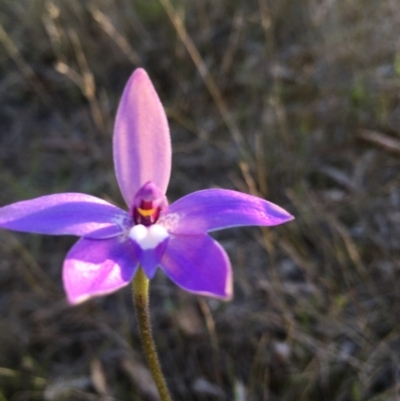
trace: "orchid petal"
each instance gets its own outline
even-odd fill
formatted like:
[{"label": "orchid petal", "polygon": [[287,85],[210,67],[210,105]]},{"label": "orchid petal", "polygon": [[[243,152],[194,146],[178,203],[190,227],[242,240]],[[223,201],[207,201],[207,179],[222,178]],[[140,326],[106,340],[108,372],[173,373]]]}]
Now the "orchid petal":
[{"label": "orchid petal", "polygon": [[167,247],[168,239],[166,239],[158,245],[153,249],[142,249],[137,243],[133,242],[133,247],[135,254],[136,254],[140,264],[149,280],[150,278],[151,280],[154,276],[160,263],[162,257]]},{"label": "orchid petal", "polygon": [[154,277],[155,273],[167,246],[169,236],[165,228],[157,224],[146,227],[140,224],[135,226],[130,230],[129,237],[131,239],[135,254],[139,261],[148,278],[151,279]]},{"label": "orchid petal", "polygon": [[231,298],[232,294],[232,275],[230,262],[226,253],[223,249],[217,242],[207,235],[200,235],[186,236],[174,235],[170,236],[167,248],[161,260],[161,266],[168,277],[184,290],[201,295],[211,296],[227,300]]},{"label": "orchid petal", "polygon": [[163,224],[170,233],[192,235],[231,227],[256,225],[261,226],[272,226],[284,223],[293,219],[293,216],[277,205],[254,196],[230,190],[213,189],[194,192],[171,204],[166,215],[159,220],[159,224]]},{"label": "orchid petal", "polygon": [[91,238],[104,238],[116,236],[122,233],[131,220],[128,213],[109,203],[96,197],[84,194],[76,193],[63,193],[45,196],[8,205],[0,208],[0,228],[26,232],[57,235],[70,235],[85,236]]},{"label": "orchid petal", "polygon": [[127,240],[123,241],[119,238],[114,238],[101,240],[84,238],[78,241],[69,252],[64,262],[63,269],[63,278],[64,288],[67,294],[68,301],[72,304],[80,303],[92,297],[108,294],[117,290],[129,284],[132,279],[137,268],[138,263],[132,248]]},{"label": "orchid petal", "polygon": [[123,196],[128,206],[131,207],[136,193],[146,182],[151,181],[165,194],[169,182],[171,167],[171,143],[167,118],[161,102],[147,74],[143,69],[139,68],[133,73],[124,90],[117,113],[114,130],[113,147],[116,176]]}]

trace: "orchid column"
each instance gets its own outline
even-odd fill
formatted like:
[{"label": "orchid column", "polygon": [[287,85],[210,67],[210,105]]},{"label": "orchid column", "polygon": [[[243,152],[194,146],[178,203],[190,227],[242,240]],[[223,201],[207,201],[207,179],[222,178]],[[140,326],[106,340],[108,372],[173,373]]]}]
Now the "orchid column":
[{"label": "orchid column", "polygon": [[151,334],[148,310],[148,285],[159,267],[169,278],[184,290],[197,294],[228,300],[232,295],[232,275],[230,262],[225,250],[207,233],[224,228],[253,225],[264,226],[273,226],[292,220],[293,216],[277,205],[259,198],[231,190],[213,189],[194,192],[169,205],[165,194],[169,183],[171,168],[171,144],[167,119],[163,107],[147,74],[143,69],[137,69],[127,83],[117,112],[113,141],[113,152],[116,177],[128,210],[123,210],[101,199],[81,193],[65,193],[43,196],[35,199],[19,202],[0,208],[0,227],[11,230],[56,235],[74,235],[82,238],[68,252],[63,267],[63,281],[68,301],[72,304],[78,304],[90,298],[111,293],[127,285],[133,280],[134,297],[145,351],[151,369],[163,401],[170,400],[157,358]]}]

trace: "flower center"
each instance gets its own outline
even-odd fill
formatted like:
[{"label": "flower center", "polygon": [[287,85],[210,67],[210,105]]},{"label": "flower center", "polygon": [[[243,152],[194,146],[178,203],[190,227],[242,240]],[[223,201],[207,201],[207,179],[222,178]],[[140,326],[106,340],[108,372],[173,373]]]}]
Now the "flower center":
[{"label": "flower center", "polygon": [[153,183],[149,181],[141,187],[135,196],[132,209],[131,210],[131,214],[136,225],[141,225],[148,227],[156,223],[161,213],[166,211],[168,204],[165,195]]},{"label": "flower center", "polygon": [[155,224],[159,217],[161,208],[159,207],[153,207],[153,202],[142,201],[140,207],[133,208],[133,218],[136,224],[140,224],[144,226],[149,226]]}]

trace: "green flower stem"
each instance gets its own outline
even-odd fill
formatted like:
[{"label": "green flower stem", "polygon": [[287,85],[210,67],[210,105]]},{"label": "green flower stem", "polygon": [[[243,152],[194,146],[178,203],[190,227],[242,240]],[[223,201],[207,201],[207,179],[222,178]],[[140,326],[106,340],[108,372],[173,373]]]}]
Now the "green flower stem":
[{"label": "green flower stem", "polygon": [[135,275],[133,282],[133,297],[138,321],[141,334],[142,345],[145,353],[148,364],[162,401],[172,401],[169,392],[164,376],[162,372],[151,330],[149,311],[149,280],[140,266]]}]

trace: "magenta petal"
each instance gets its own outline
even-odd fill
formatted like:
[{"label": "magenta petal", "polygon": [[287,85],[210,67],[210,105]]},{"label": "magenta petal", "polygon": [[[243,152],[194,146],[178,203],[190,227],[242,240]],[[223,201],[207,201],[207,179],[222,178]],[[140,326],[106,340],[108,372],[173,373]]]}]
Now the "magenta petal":
[{"label": "magenta petal", "polygon": [[60,235],[71,235],[84,236],[92,238],[103,238],[112,237],[121,234],[129,224],[130,220],[128,213],[105,201],[89,195],[77,193],[62,193],[37,198],[8,205],[0,208],[0,227],[12,230],[45,234]]},{"label": "magenta petal", "polygon": [[199,234],[211,231],[230,227],[258,225],[259,226],[272,226],[284,223],[293,219],[293,216],[280,207],[272,203],[257,197],[235,191],[218,189],[211,189],[192,193],[180,199],[169,206],[167,215],[159,221],[170,233],[177,234]]},{"label": "magenta petal", "polygon": [[161,266],[169,278],[184,290],[202,295],[211,296],[227,300],[231,298],[232,294],[232,275],[230,261],[225,251],[217,242],[207,235],[179,236],[170,236],[167,248],[161,260]]},{"label": "magenta petal", "polygon": [[128,206],[131,207],[136,192],[147,182],[151,181],[165,194],[169,182],[171,167],[171,143],[167,118],[159,98],[147,74],[143,69],[139,68],[133,73],[124,90],[118,109],[115,123],[113,144],[114,160],[117,179],[123,196]]},{"label": "magenta petal", "polygon": [[82,239],[77,242],[69,252],[64,262],[63,269],[63,281],[68,300],[72,304],[76,304],[84,301],[92,297],[104,295],[115,291],[127,285],[132,279],[137,267],[137,261],[129,241],[121,241],[121,237],[101,240],[91,239]]}]

